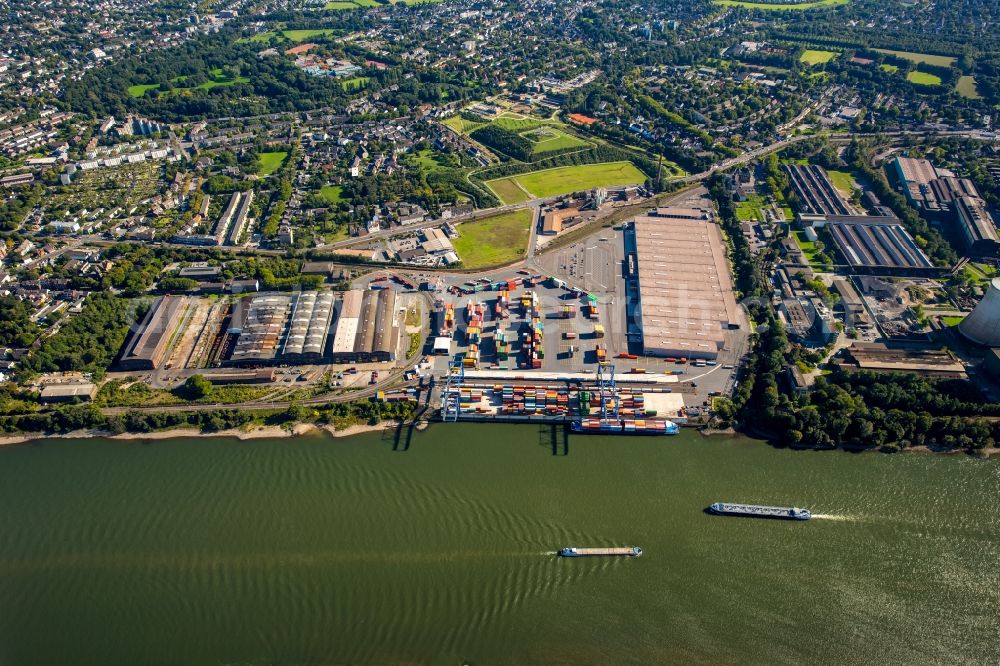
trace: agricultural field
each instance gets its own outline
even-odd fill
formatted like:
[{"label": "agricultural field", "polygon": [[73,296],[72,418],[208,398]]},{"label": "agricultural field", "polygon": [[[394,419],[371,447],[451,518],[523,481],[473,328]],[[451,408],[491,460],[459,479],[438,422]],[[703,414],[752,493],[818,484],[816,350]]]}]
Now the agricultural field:
[{"label": "agricultural field", "polygon": [[917,64],[927,64],[940,67],[950,67],[954,65],[956,58],[951,56],[946,56],[926,54],[911,52],[889,50],[887,49],[872,49],[878,52],[908,60]]},{"label": "agricultural field", "polygon": [[837,52],[821,50],[816,50],[808,49],[801,54],[800,62],[810,65],[824,64],[831,61],[837,55]]},{"label": "agricultural field", "polygon": [[264,152],[259,154],[260,163],[261,165],[258,174],[261,176],[269,176],[278,170],[283,164],[288,155],[288,152]]},{"label": "agricultural field", "polygon": [[963,97],[970,99],[981,99],[981,95],[978,93],[976,80],[974,76],[964,75],[958,79],[956,86],[956,91]]},{"label": "agricultural field", "polygon": [[589,146],[587,142],[554,127],[543,126],[535,129],[522,132],[521,135],[533,143],[532,155],[572,148]]},{"label": "agricultural field", "polygon": [[809,2],[793,3],[749,2],[739,0],[712,0],[715,4],[723,6],[738,7],[749,9],[756,9],[780,11],[795,10],[805,10],[817,8],[847,4],[850,0],[817,0]]},{"label": "agricultural field", "polygon": [[607,187],[640,184],[646,180],[647,176],[630,162],[619,162],[570,166],[531,172],[514,177],[521,186],[536,197],[550,197],[598,187]]},{"label": "agricultural field", "polygon": [[899,70],[899,66],[885,63],[880,65],[880,69],[886,72],[891,73],[897,73]]},{"label": "agricultural field", "polygon": [[933,86],[942,84],[942,78],[936,75],[924,72],[914,70],[907,73],[907,80],[917,85]]},{"label": "agricultural field", "polygon": [[329,10],[350,10],[360,8],[355,3],[343,0],[333,0],[335,1],[328,2],[324,5],[324,9]]},{"label": "agricultural field", "polygon": [[525,254],[534,215],[533,210],[523,209],[472,222],[467,222],[457,226],[459,237],[453,240],[453,244],[465,268],[480,268],[514,262]]}]

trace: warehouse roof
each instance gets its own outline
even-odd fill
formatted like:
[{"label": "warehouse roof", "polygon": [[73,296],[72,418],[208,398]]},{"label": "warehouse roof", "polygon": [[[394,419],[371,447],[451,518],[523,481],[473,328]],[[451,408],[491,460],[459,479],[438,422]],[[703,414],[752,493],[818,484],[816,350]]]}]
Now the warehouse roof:
[{"label": "warehouse roof", "polygon": [[730,280],[725,249],[717,226],[709,220],[710,212],[693,209],[669,209],[658,209],[656,216],[637,217],[634,224],[643,342],[647,352],[714,355],[724,342],[723,326],[735,319],[737,307]]},{"label": "warehouse roof", "polygon": [[895,223],[838,222],[826,225],[836,244],[851,266],[860,267],[912,268],[934,268],[933,264],[901,224]]}]

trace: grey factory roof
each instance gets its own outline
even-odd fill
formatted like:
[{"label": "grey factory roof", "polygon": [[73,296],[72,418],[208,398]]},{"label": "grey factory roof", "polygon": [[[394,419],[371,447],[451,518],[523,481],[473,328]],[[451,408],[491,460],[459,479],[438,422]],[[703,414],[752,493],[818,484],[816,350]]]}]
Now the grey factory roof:
[{"label": "grey factory roof", "polygon": [[858,223],[834,223],[826,225],[836,244],[851,266],[860,267],[911,268],[934,268],[933,264],[901,224],[879,224],[856,222]]},{"label": "grey factory roof", "polygon": [[299,354],[322,355],[330,326],[335,298],[333,292],[306,292],[297,295],[290,321],[289,328],[282,351],[282,355],[294,355]]}]

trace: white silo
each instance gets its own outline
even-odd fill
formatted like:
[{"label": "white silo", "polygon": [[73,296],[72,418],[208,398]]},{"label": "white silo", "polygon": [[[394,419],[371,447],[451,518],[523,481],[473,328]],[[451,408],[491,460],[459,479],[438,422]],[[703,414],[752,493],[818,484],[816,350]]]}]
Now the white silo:
[{"label": "white silo", "polygon": [[984,296],[973,312],[960,322],[959,331],[968,339],[978,344],[991,347],[1000,347],[1000,278],[993,278],[990,283]]}]

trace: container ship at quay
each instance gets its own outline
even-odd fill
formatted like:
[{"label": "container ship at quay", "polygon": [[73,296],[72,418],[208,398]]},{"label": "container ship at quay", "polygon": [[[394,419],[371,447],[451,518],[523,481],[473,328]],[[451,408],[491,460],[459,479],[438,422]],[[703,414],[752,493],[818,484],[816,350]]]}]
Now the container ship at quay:
[{"label": "container ship at quay", "polygon": [[796,507],[779,507],[716,502],[709,506],[707,512],[718,515],[793,520],[808,520],[813,517],[809,510]]},{"label": "container ship at quay", "polygon": [[615,434],[638,435],[675,435],[679,433],[679,427],[672,421],[660,419],[622,419],[618,421],[610,421],[597,418],[584,418],[570,423],[571,432],[586,434]]},{"label": "container ship at quay", "polygon": [[558,551],[559,557],[611,557],[615,556],[628,557],[639,557],[642,553],[642,548],[637,547],[588,548],[566,547]]}]

